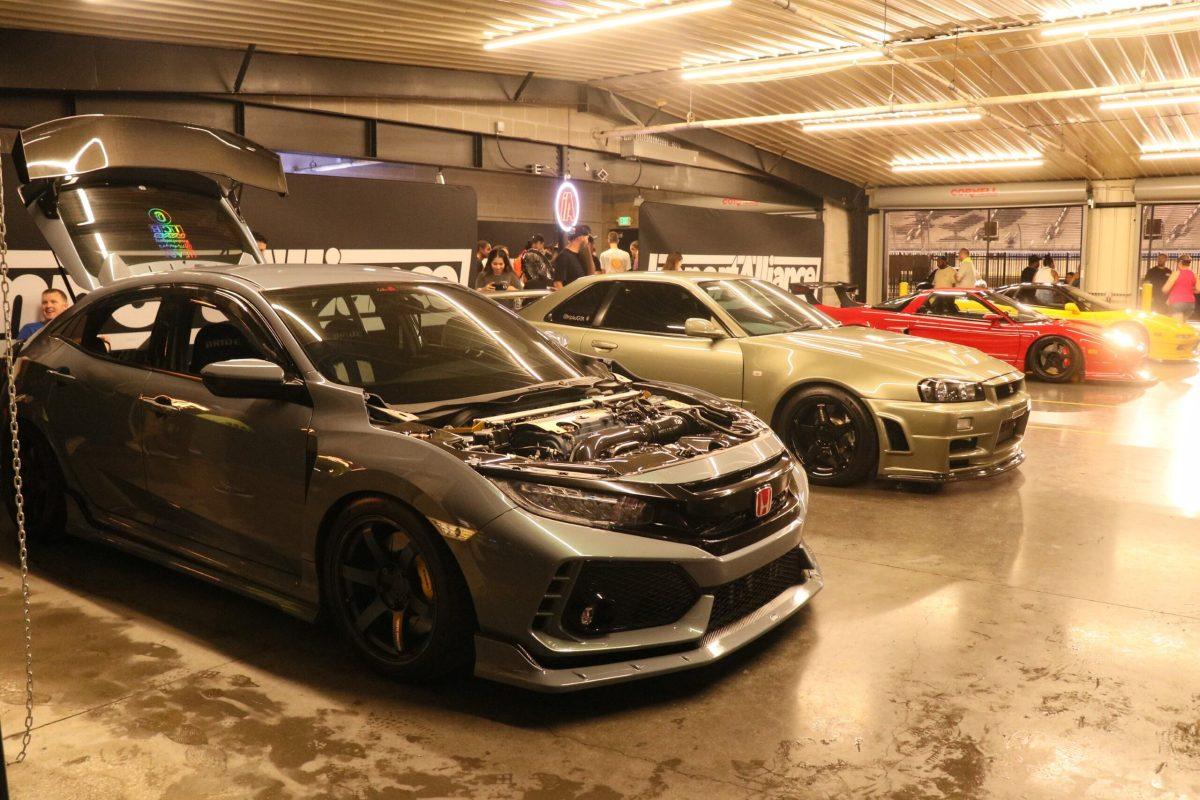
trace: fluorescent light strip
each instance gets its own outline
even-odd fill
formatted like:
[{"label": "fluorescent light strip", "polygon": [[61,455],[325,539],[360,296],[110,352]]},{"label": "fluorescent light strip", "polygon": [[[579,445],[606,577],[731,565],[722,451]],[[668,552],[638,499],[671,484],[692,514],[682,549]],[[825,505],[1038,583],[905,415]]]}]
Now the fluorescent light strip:
[{"label": "fluorescent light strip", "polygon": [[880,51],[866,48],[853,48],[853,49],[820,53],[801,54],[794,56],[757,59],[714,66],[685,69],[681,74],[682,79],[702,81],[737,76],[764,75],[764,80],[769,78],[764,74],[793,70],[801,70],[809,68],[844,64],[848,65],[881,61],[885,59],[885,55]]},{"label": "fluorescent light strip", "polygon": [[1109,0],[1101,2],[1082,4],[1073,4],[1047,11],[1042,15],[1042,19],[1047,22],[1056,22],[1068,19],[1094,16],[1126,11],[1140,11],[1170,5],[1173,0]]},{"label": "fluorescent light strip", "polygon": [[1099,97],[1098,110],[1114,110],[1182,104],[1191,104],[1200,103],[1200,93],[1193,89],[1185,93],[1157,92],[1143,92],[1111,95]]},{"label": "fluorescent light strip", "polygon": [[1103,17],[1095,19],[1083,19],[1063,25],[1048,27],[1042,30],[1042,36],[1048,38],[1079,35],[1087,35],[1132,27],[1143,27],[1196,18],[1200,15],[1200,6],[1192,5],[1186,8],[1176,9],[1170,8],[1147,13],[1139,13],[1124,15],[1117,17]]},{"label": "fluorescent light strip", "polygon": [[899,158],[892,161],[892,171],[898,173],[961,170],[1040,167],[1044,162],[1041,153],[1033,150],[1000,154],[920,159],[922,158]]},{"label": "fluorescent light strip", "polygon": [[860,129],[973,121],[983,118],[980,112],[963,109],[953,109],[943,112],[905,112],[818,120],[802,123],[803,132],[823,132]]},{"label": "fluorescent light strip", "polygon": [[1200,145],[1194,149],[1186,150],[1143,152],[1139,160],[1146,161],[1154,161],[1183,159],[1200,158]]},{"label": "fluorescent light strip", "polygon": [[579,22],[551,26],[494,38],[482,46],[487,51],[528,44],[569,36],[583,34],[625,26],[655,21],[688,14],[728,7],[733,0],[686,0],[682,2],[667,4],[647,9],[625,12],[618,12]]}]

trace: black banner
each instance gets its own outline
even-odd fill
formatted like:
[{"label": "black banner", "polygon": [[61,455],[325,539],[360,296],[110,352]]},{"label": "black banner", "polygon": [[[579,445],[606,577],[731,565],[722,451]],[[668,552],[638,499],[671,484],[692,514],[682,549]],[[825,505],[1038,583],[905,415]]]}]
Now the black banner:
[{"label": "black banner", "polygon": [[767,280],[786,289],[792,282],[820,280],[824,243],[824,227],[822,221],[750,212],[710,209],[663,203],[647,202],[640,207],[639,232],[640,268],[658,270],[671,252],[682,253],[683,268],[731,272]]}]

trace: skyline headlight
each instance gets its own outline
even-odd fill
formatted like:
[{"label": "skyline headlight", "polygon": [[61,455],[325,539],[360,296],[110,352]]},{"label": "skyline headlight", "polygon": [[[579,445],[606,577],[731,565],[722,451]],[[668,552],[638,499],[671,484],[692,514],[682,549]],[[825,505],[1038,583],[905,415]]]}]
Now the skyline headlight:
[{"label": "skyline headlight", "polygon": [[919,395],[922,401],[934,403],[971,402],[985,399],[982,383],[950,378],[927,378],[918,384]]},{"label": "skyline headlight", "polygon": [[590,527],[614,528],[635,527],[647,524],[652,520],[652,509],[646,501],[629,495],[608,493],[527,481],[496,480],[496,484],[511,499],[524,509],[536,514]]}]

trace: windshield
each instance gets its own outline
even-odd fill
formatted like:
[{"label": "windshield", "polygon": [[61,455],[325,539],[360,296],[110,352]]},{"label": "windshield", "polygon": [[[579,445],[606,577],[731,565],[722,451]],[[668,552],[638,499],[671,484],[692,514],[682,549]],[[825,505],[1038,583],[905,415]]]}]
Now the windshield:
[{"label": "windshield", "polygon": [[371,391],[391,405],[413,405],[493,394],[555,381],[589,377],[567,352],[552,345],[531,326],[485,298],[451,285],[378,283],[314,286],[264,293],[319,370],[329,380]]},{"label": "windshield", "polygon": [[1014,320],[1021,323],[1044,321],[1048,318],[1031,308],[1002,295],[989,291],[980,293],[980,295],[1002,312]]},{"label": "windshield", "polygon": [[201,259],[233,264],[254,260],[240,226],[218,198],[191,191],[133,184],[127,185],[102,185],[64,189],[59,199],[59,213],[86,270],[96,278],[104,274],[107,261],[108,273],[120,274],[119,266],[166,260]]},{"label": "windshield", "polygon": [[1106,311],[1119,310],[1119,307],[1102,300],[1099,298],[1075,287],[1063,285],[1057,288],[1059,288],[1070,296],[1069,302],[1075,303],[1081,311]]},{"label": "windshield", "polygon": [[714,280],[701,282],[699,286],[751,336],[765,335],[800,330],[833,328],[839,326],[836,321],[804,301],[765,281],[753,280]]}]

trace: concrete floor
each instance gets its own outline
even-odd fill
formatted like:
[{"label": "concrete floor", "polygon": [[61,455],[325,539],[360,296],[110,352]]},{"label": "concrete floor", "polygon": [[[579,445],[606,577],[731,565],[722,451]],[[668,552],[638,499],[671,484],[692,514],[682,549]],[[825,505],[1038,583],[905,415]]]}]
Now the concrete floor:
[{"label": "concrete floor", "polygon": [[[827,588],[800,617],[713,669],[578,695],[545,698],[474,680],[434,690],[379,681],[342,652],[334,635],[187,578],[98,547],[73,542],[39,563],[34,572],[38,721],[28,761],[9,769],[14,798],[372,798],[445,797],[604,800],[611,798],[1197,798],[1200,783],[1200,376],[1190,367],[1156,367],[1161,383],[1148,389],[1107,386],[1031,387],[1036,400],[1025,466],[1015,474],[926,495],[885,486],[815,493],[808,531],[828,578]],[[0,564],[0,713],[10,759],[23,712],[15,570]]]}]

